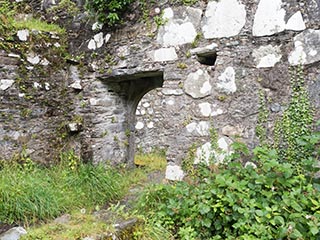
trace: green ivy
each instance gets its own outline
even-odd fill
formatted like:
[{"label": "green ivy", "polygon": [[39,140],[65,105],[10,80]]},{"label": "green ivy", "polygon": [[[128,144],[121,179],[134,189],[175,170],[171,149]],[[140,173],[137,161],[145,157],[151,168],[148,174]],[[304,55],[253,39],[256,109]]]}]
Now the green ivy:
[{"label": "green ivy", "polygon": [[310,155],[310,152],[302,146],[296,141],[303,136],[310,135],[312,129],[313,117],[313,111],[309,101],[308,93],[305,87],[305,83],[303,75],[303,70],[302,66],[299,66],[290,70],[291,80],[291,96],[289,104],[283,115],[281,123],[281,127],[282,145],[280,151],[282,157],[288,161],[293,162],[301,158]]}]

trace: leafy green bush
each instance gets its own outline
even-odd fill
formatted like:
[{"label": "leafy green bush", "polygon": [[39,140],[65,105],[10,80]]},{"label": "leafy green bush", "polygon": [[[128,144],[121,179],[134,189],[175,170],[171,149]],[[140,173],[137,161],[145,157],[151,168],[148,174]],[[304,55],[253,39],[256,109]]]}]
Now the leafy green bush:
[{"label": "leafy green bush", "polygon": [[278,161],[275,151],[260,148],[258,152],[261,160],[257,162],[257,168],[243,166],[239,163],[234,162],[227,166],[221,166],[212,170],[206,166],[198,166],[198,176],[187,182],[179,182],[173,185],[162,185],[150,188],[141,199],[140,209],[148,210],[151,217],[170,230],[180,239],[305,239],[315,239],[319,233],[320,223],[320,202],[319,185],[313,182],[311,178],[301,173],[300,169],[290,163],[282,163]]},{"label": "leafy green bush", "polygon": [[121,16],[129,7],[133,0],[87,0],[86,4],[86,8],[97,15],[97,18],[99,22],[106,23],[110,26],[113,26],[118,23],[121,22]]},{"label": "leafy green bush", "polygon": [[97,205],[101,205],[119,198],[125,193],[127,185],[123,180],[123,175],[114,169],[103,166],[95,166],[88,164],[81,164],[75,169],[67,165],[63,165],[50,168],[42,168],[36,165],[31,168],[26,168],[22,165],[14,164],[4,164],[0,172],[0,222],[6,222],[10,223],[17,222],[32,223],[41,220],[53,218],[66,211],[82,208],[93,208]]}]

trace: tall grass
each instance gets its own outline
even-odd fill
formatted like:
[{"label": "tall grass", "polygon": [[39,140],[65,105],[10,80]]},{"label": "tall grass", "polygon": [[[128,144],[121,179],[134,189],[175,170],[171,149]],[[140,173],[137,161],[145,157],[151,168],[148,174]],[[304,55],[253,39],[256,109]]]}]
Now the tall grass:
[{"label": "tall grass", "polygon": [[120,198],[125,194],[127,187],[127,182],[123,180],[123,173],[104,166],[93,166],[89,164],[81,164],[74,170],[62,165],[51,168],[43,168],[36,166],[29,170],[17,164],[5,164],[0,171],[0,222],[13,223],[34,223],[39,221],[53,218],[67,211],[83,208],[93,208],[97,205],[101,205]]}]

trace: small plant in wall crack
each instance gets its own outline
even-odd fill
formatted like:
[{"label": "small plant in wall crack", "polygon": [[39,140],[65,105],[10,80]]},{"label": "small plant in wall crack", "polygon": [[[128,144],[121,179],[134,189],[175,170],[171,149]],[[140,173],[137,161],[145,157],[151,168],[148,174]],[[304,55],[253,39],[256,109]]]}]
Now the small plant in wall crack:
[{"label": "small plant in wall crack", "polygon": [[131,136],[131,132],[130,129],[126,129],[125,132],[126,137],[130,138],[129,137]]},{"label": "small plant in wall crack", "polygon": [[164,18],[163,17],[163,12],[161,12],[160,15],[154,16],[153,19],[159,29],[160,25],[161,26],[165,25],[168,21],[168,19]]},{"label": "small plant in wall crack", "polygon": [[191,44],[192,49],[193,48],[195,48],[199,45],[199,41],[203,38],[203,34],[199,32],[195,37],[195,38]]},{"label": "small plant in wall crack", "polygon": [[182,69],[182,70],[187,68],[187,65],[185,63],[181,62],[180,61],[177,65],[177,68]]}]

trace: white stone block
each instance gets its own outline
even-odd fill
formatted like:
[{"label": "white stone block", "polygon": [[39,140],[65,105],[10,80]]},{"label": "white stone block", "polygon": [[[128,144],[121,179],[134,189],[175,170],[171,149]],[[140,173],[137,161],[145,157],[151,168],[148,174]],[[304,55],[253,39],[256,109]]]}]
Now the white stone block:
[{"label": "white stone block", "polygon": [[148,128],[150,129],[154,127],[154,123],[153,122],[149,122],[147,125],[147,129]]},{"label": "white stone block", "polygon": [[81,81],[79,80],[77,81],[76,81],[69,86],[70,87],[77,90],[82,90]]},{"label": "white stone block", "polygon": [[29,36],[29,30],[27,29],[23,29],[25,30],[21,30],[17,31],[17,35],[20,41],[27,41]]},{"label": "white stone block", "polygon": [[27,61],[32,64],[35,65],[39,63],[40,61],[40,57],[34,53],[32,52],[31,52],[27,54]]},{"label": "white stone block", "polygon": [[237,89],[235,81],[235,72],[234,68],[229,66],[225,70],[218,78],[219,82],[217,82],[217,86],[220,91],[224,93],[229,94],[236,92]]},{"label": "white stone block", "polygon": [[282,7],[282,0],[260,0],[257,10],[255,14],[253,28],[253,35],[256,36],[268,36],[282,31],[285,30],[286,26],[285,20],[286,11]]},{"label": "white stone block", "polygon": [[286,29],[288,30],[301,31],[306,29],[306,26],[303,19],[302,15],[300,11],[297,11],[295,14],[290,17],[286,25]]},{"label": "white stone block", "polygon": [[184,44],[193,42],[197,35],[196,27],[199,25],[202,13],[201,9],[199,9],[188,7],[180,8],[180,15],[184,16],[176,19],[174,12],[172,8],[168,8],[164,9],[164,13],[162,18],[166,20],[165,25],[161,26],[159,29],[157,37],[157,42],[165,46],[176,46]]},{"label": "white stone block", "polygon": [[189,124],[186,126],[187,131],[190,133],[194,132],[197,126],[197,123],[193,122]]},{"label": "white stone block", "polygon": [[95,106],[98,105],[98,101],[99,103],[98,99],[94,98],[90,98],[89,101],[89,102],[91,106]]},{"label": "white stone block", "polygon": [[198,69],[197,71],[188,75],[186,80],[184,84],[184,91],[189,95],[194,98],[201,98],[207,96],[211,94],[212,87],[210,83],[211,78],[207,71],[203,71],[202,69]]},{"label": "white stone block", "polygon": [[320,30],[318,30],[308,29],[299,34],[295,36],[294,41],[294,47],[293,51],[289,54],[288,62],[292,65],[305,64],[309,64],[314,63],[320,61]]},{"label": "white stone block", "polygon": [[135,129],[140,130],[144,128],[144,124],[145,123],[138,121],[135,126]]},{"label": "white stone block", "polygon": [[209,122],[202,121],[200,122],[199,122],[196,128],[196,132],[201,136],[208,136],[210,133],[210,126]]},{"label": "white stone block", "polygon": [[178,59],[178,57],[176,53],[175,48],[171,47],[169,48],[161,48],[151,52],[151,57],[153,61],[158,62],[173,61]]},{"label": "white stone block", "polygon": [[14,80],[7,79],[4,79],[0,80],[0,90],[4,90],[3,91],[8,89],[9,88],[14,84]]},{"label": "white stone block", "polygon": [[93,36],[95,37],[93,38],[96,43],[96,48],[100,48],[103,44],[104,42],[103,33],[101,32],[99,33]]},{"label": "white stone block", "polygon": [[168,165],[166,169],[165,178],[169,180],[175,181],[179,181],[183,180],[185,174],[184,173],[181,167],[177,165]]},{"label": "white stone block", "polygon": [[163,11],[163,19],[167,19],[169,20],[173,18],[174,17],[174,13],[172,9],[173,8],[168,7],[170,8],[165,8]]},{"label": "white stone block", "polygon": [[47,82],[45,82],[44,85],[45,90],[48,91],[50,90],[50,84]]},{"label": "white stone block", "polygon": [[96,44],[94,40],[95,39],[91,39],[88,44],[88,49],[93,50],[97,49],[96,48]]},{"label": "white stone block", "polygon": [[202,31],[206,39],[217,38],[229,37],[233,36],[238,35],[245,24],[246,20],[246,14],[245,5],[241,3],[237,0],[222,0],[218,1],[209,1],[207,7],[205,14],[205,17],[202,24]]},{"label": "white stone block", "polygon": [[92,26],[92,30],[94,31],[98,30],[101,30],[103,26],[103,24],[98,22],[95,22]]},{"label": "white stone block", "polygon": [[37,89],[41,88],[41,84],[37,82],[34,82],[33,85],[34,88]]},{"label": "white stone block", "polygon": [[201,103],[198,105],[200,109],[200,111],[202,115],[202,116],[209,117],[211,114],[211,107],[210,103],[206,102],[202,103]]}]

